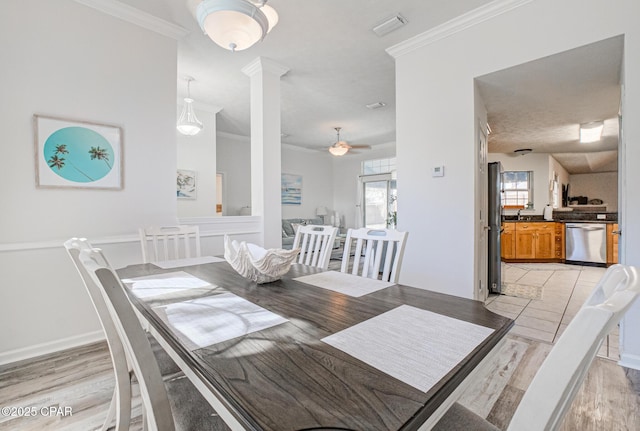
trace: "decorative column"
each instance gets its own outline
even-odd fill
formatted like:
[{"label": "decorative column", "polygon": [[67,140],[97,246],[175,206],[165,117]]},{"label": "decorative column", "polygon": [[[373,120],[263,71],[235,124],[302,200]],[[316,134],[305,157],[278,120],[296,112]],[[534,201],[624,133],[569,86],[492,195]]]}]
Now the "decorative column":
[{"label": "decorative column", "polygon": [[262,217],[262,246],[266,248],[281,248],[282,244],[281,205],[281,116],[280,93],[280,79],[289,69],[282,66],[270,59],[262,57],[258,58],[246,66],[241,71],[250,77],[251,121],[251,199],[252,215]]}]

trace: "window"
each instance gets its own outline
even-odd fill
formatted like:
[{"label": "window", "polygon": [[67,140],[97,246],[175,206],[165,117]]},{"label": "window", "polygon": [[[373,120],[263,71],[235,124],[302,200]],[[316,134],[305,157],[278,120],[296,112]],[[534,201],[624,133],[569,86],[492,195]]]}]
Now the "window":
[{"label": "window", "polygon": [[511,209],[529,209],[533,208],[533,171],[505,171],[502,175],[502,204],[504,208]]},{"label": "window", "polygon": [[362,162],[362,175],[367,175],[387,173],[394,172],[396,169],[396,158],[388,158],[386,159],[368,160]]}]

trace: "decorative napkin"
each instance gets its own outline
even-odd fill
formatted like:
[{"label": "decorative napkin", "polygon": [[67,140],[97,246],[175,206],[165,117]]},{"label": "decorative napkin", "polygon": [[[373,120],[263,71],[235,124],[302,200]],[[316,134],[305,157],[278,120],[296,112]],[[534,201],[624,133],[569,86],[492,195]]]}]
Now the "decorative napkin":
[{"label": "decorative napkin", "polygon": [[240,297],[231,293],[224,293],[216,295],[200,298],[190,301],[181,302],[153,308],[155,312],[172,330],[190,350],[194,350],[239,337],[287,322],[288,320]]},{"label": "decorative napkin", "polygon": [[327,271],[300,277],[293,279],[304,283],[331,290],[351,296],[356,297],[360,297],[391,286],[396,284],[375,279],[367,278],[351,274],[334,271]]},{"label": "decorative napkin", "polygon": [[224,259],[212,256],[201,256],[203,257],[188,258],[155,262],[153,264],[163,269],[170,269],[182,267],[198,265],[202,264],[211,263],[224,262]]},{"label": "decorative napkin", "polygon": [[138,298],[142,299],[184,291],[197,288],[215,288],[211,284],[192,275],[182,271],[167,273],[157,274],[129,279],[123,279],[122,282],[129,287]]},{"label": "decorative napkin", "polygon": [[449,317],[407,305],[403,305],[322,339],[326,343],[409,385],[426,392],[440,380],[492,333],[493,329]]}]

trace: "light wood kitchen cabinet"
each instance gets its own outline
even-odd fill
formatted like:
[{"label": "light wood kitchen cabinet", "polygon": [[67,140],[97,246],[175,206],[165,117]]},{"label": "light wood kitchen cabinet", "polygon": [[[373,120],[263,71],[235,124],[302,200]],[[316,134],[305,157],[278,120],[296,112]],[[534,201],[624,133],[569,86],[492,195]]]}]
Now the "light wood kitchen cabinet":
[{"label": "light wood kitchen cabinet", "polygon": [[607,257],[607,265],[610,265],[618,263],[618,247],[619,237],[618,233],[619,227],[618,223],[607,224],[607,235],[606,239]]},{"label": "light wood kitchen cabinet", "polygon": [[564,223],[555,222],[555,259],[565,259],[565,227]]},{"label": "light wood kitchen cabinet", "polygon": [[515,224],[516,233],[515,234],[515,259],[524,260],[553,259],[556,258],[556,223],[552,222],[520,222]]},{"label": "light wood kitchen cabinet", "polygon": [[516,244],[515,241],[515,223],[511,222],[507,222],[502,225],[503,230],[501,234],[501,257],[504,259],[515,259],[516,254],[515,251]]}]

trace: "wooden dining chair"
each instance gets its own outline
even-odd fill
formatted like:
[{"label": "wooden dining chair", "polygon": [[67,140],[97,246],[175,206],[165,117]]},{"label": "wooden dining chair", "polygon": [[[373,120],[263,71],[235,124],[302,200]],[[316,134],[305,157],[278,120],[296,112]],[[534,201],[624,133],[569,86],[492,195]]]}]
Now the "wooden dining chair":
[{"label": "wooden dining chair", "polygon": [[139,234],[141,243],[143,263],[146,263],[194,257],[201,257],[200,235],[198,226],[184,225],[177,226],[151,227],[139,228]]},{"label": "wooden dining chair", "polygon": [[[350,258],[353,254],[353,265],[351,270],[352,274],[370,278],[380,278],[384,281],[398,282],[406,240],[409,233],[388,229],[375,229],[361,228],[359,229],[349,229],[346,236],[341,269],[345,273],[349,271]],[[354,252],[350,252],[353,244]]]},{"label": "wooden dining chair", "polygon": [[[523,431],[556,430],[560,428],[564,416],[569,409],[604,339],[615,327],[640,294],[640,278],[637,269],[631,266],[615,265],[609,268],[589,298],[570,323],[550,352],[527,389],[508,427],[508,431]],[[473,430],[498,430],[495,426],[456,402],[433,429],[442,431]]]},{"label": "wooden dining chair", "polygon": [[139,386],[142,400],[145,429],[156,430],[211,430],[216,431],[229,430],[226,425],[209,404],[182,373],[173,373],[167,378],[163,379],[162,367],[157,358],[169,357],[158,344],[152,345],[148,334],[144,331],[119,279],[100,250],[91,247],[85,239],[74,238],[64,243],[66,248],[82,278],[99,317],[107,338],[116,377],[116,387],[110,408],[102,430],[110,429],[111,420],[116,417],[115,430],[129,430],[131,415],[131,394],[132,380],[134,376]]},{"label": "wooden dining chair", "polygon": [[300,253],[297,259],[298,263],[325,269],[329,268],[328,267],[331,255],[338,229],[337,227],[318,225],[305,225],[298,227],[294,240],[292,248],[294,250],[300,248]]}]

